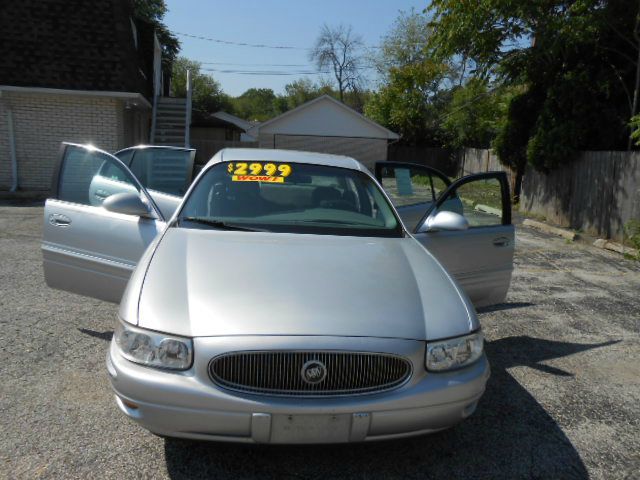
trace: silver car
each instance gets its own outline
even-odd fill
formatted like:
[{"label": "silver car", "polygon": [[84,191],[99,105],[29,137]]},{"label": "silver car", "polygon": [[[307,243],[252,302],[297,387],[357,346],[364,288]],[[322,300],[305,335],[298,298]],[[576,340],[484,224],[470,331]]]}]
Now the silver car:
[{"label": "silver car", "polygon": [[[453,426],[474,412],[490,374],[483,348],[483,337],[474,307],[503,302],[511,279],[514,237],[506,176],[499,172],[464,177],[454,182],[435,169],[411,164],[380,162],[374,174],[349,157],[304,152],[257,149],[224,149],[213,157],[185,192],[162,190],[163,182],[141,182],[128,167],[128,162],[89,146],[64,144],[44,215],[43,259],[46,282],[53,287],[121,304],[106,365],[120,411],[147,429],[162,436],[258,443],[337,443],[387,439],[433,432]],[[164,175],[175,186],[192,170],[193,155],[155,147],[147,152],[147,178]],[[166,160],[154,162],[155,153]]]}]

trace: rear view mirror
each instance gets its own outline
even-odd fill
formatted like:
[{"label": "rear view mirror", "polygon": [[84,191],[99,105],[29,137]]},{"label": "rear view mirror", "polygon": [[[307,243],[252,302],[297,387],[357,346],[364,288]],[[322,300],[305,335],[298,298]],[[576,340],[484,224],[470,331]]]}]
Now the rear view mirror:
[{"label": "rear view mirror", "polygon": [[428,217],[420,228],[418,233],[427,232],[438,231],[442,230],[447,231],[459,231],[469,229],[469,223],[465,217],[457,213],[449,211],[441,211]]},{"label": "rear view mirror", "polygon": [[151,217],[153,216],[148,205],[143,202],[138,194],[136,193],[125,192],[111,195],[105,199],[102,205],[105,209],[112,212],[143,217]]}]

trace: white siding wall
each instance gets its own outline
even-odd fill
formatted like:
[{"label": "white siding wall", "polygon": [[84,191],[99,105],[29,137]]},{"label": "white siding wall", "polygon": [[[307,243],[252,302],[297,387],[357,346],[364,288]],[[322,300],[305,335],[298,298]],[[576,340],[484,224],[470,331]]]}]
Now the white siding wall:
[{"label": "white siding wall", "polygon": [[272,135],[260,134],[260,148],[273,148],[308,151],[344,155],[354,158],[362,163],[368,168],[373,171],[375,162],[380,161],[385,161],[387,158],[387,141],[383,139],[379,139],[348,137],[336,137],[316,136],[294,135]]}]

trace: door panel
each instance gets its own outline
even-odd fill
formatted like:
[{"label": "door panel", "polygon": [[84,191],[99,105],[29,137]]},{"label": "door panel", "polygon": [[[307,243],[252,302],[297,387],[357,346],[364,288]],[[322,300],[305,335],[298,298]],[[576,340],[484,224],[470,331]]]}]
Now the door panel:
[{"label": "door panel", "polygon": [[[49,198],[45,205],[42,252],[45,280],[49,286],[108,301],[118,302],[137,262],[148,246],[164,227],[164,222],[153,202],[128,169],[119,160],[105,152],[80,145],[64,144],[53,184],[53,198]],[[111,195],[124,192],[137,192],[153,209],[157,218],[144,218],[110,212],[102,207],[102,202]]]},{"label": "door panel", "polygon": [[464,177],[451,184],[426,213],[425,218],[436,215],[440,211],[453,211],[464,216],[469,224],[469,229],[460,231],[436,231],[415,233],[415,237],[432,252],[456,279],[467,294],[476,307],[491,305],[503,302],[507,294],[512,275],[515,237],[515,230],[511,222],[511,207],[508,182],[505,172],[491,172]]},{"label": "door panel", "polygon": [[[477,307],[493,305],[504,301],[510,284],[513,266],[514,238],[514,225],[499,225],[490,227],[478,228],[471,228],[465,231],[442,231],[418,233],[413,235],[436,257],[458,282],[473,303]],[[495,239],[502,239],[505,243],[501,246],[494,245]]]},{"label": "door panel", "polygon": [[[394,204],[405,225],[422,244],[436,257],[458,282],[476,307],[504,302],[509,287],[512,273],[515,233],[511,220],[511,208],[507,178],[503,172],[493,172],[464,177],[452,183],[438,171],[424,166],[393,162],[388,165],[383,162],[376,165],[376,176]],[[436,215],[439,211],[451,211],[464,216],[469,224],[468,230],[452,231],[426,231],[422,228],[427,217]],[[445,187],[438,190],[435,183],[439,179]],[[435,186],[431,191],[432,180]]]}]

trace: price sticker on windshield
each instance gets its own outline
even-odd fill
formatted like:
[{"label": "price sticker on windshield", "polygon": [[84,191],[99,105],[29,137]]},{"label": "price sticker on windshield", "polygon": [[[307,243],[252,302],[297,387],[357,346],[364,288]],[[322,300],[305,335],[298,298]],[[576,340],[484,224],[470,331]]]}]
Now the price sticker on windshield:
[{"label": "price sticker on windshield", "polygon": [[275,163],[271,163],[253,162],[249,163],[245,162],[238,162],[234,163],[229,163],[227,168],[230,175],[232,175],[232,181],[253,181],[273,183],[284,183],[285,179],[292,173],[292,168],[289,164]]}]

